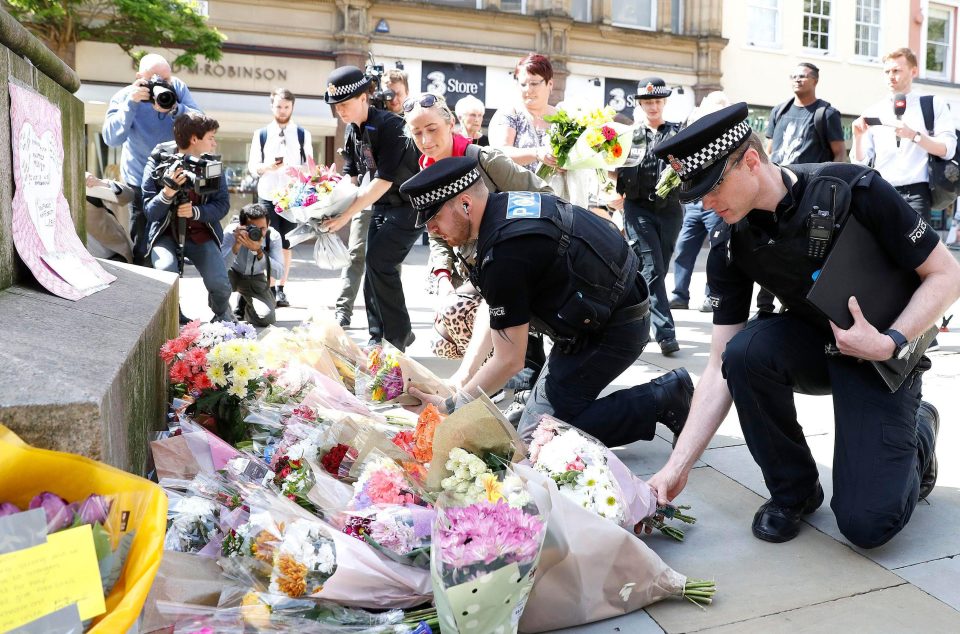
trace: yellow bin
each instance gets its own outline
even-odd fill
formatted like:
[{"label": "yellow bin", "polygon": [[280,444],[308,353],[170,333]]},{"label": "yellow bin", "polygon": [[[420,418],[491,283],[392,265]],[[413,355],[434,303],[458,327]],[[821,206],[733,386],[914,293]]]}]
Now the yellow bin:
[{"label": "yellow bin", "polygon": [[[133,626],[141,611],[161,561],[166,526],[167,498],[162,489],[148,480],[81,456],[31,447],[4,426],[0,424],[0,502],[9,501],[24,509],[38,492],[51,491],[71,502],[84,500],[90,493],[114,497],[109,523],[115,522],[123,531],[114,535],[115,540],[125,532],[136,531],[122,574],[106,601],[106,613],[97,619],[89,632],[111,634],[126,632]],[[124,512],[128,512],[125,521],[121,518]]]}]

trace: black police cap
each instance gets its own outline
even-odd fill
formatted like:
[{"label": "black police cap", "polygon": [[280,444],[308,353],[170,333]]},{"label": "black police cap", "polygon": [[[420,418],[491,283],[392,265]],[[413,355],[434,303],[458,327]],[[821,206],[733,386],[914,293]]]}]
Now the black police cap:
[{"label": "black police cap", "polygon": [[477,159],[466,157],[449,157],[436,162],[402,184],[400,188],[401,193],[409,196],[412,206],[417,212],[417,228],[422,227],[436,215],[444,203],[468,188],[480,179],[479,165]]},{"label": "black police cap", "polygon": [[634,98],[639,100],[664,98],[669,97],[672,93],[672,89],[666,86],[665,81],[659,77],[652,76],[642,79],[638,82],[637,93]]},{"label": "black police cap", "polygon": [[679,197],[681,202],[690,202],[698,200],[708,193],[720,179],[731,155],[750,135],[751,129],[747,121],[748,107],[743,101],[704,116],[666,141],[654,148],[654,154],[669,163],[680,178]]},{"label": "black police cap", "polygon": [[343,66],[335,69],[330,74],[324,98],[327,104],[336,104],[347,100],[363,92],[372,80],[365,75],[363,71],[354,66]]}]

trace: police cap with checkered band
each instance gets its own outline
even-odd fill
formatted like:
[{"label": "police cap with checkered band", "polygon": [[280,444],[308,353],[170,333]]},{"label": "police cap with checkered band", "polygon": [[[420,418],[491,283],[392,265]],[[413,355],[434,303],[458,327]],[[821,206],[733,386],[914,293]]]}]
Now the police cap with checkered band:
[{"label": "police cap with checkered band", "polygon": [[468,188],[480,179],[479,165],[477,159],[466,157],[449,157],[436,162],[402,184],[400,188],[401,193],[409,196],[412,206],[417,212],[417,227],[423,227],[437,214],[444,203]]},{"label": "police cap with checkered band", "polygon": [[333,70],[328,78],[328,82],[324,97],[326,103],[331,104],[340,103],[358,95],[366,89],[370,83],[371,79],[365,75],[362,70],[354,66],[342,66]]},{"label": "police cap with checkered band", "polygon": [[678,189],[680,201],[685,203],[699,200],[713,188],[721,177],[732,153],[746,141],[751,132],[747,119],[748,109],[746,103],[741,102],[706,115],[656,147],[653,151],[657,157],[668,162],[680,178],[681,183]]},{"label": "police cap with checkered band", "polygon": [[640,80],[638,83],[637,93],[634,98],[640,100],[666,98],[672,94],[672,89],[666,86],[665,81],[659,77],[652,76]]}]

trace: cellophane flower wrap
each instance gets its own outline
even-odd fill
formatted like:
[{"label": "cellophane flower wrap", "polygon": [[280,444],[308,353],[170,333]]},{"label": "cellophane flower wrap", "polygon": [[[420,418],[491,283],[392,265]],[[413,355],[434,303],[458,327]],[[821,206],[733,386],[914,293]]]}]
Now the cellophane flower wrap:
[{"label": "cellophane flower wrap", "polygon": [[[552,154],[556,158],[558,167],[568,170],[584,169],[611,170],[622,166],[627,160],[632,142],[633,128],[614,122],[616,111],[610,107],[588,109],[572,105],[561,104],[556,113],[544,117],[545,121],[551,124],[548,133]],[[543,163],[537,171],[539,178],[548,179],[556,172],[556,168]]]},{"label": "cellophane flower wrap", "polygon": [[435,512],[432,508],[411,504],[382,504],[367,507],[360,510],[344,511],[338,515],[336,523],[344,533],[366,543],[385,556],[399,563],[429,570],[431,535]]},{"label": "cellophane flower wrap", "polygon": [[366,401],[376,404],[383,404],[393,401],[404,393],[404,381],[399,361],[400,353],[392,349],[387,349],[380,345],[370,346],[368,351],[366,373],[362,374],[358,373],[356,388],[357,396]]},{"label": "cellophane flower wrap", "polygon": [[642,520],[655,514],[657,509],[655,493],[645,482],[633,475],[620,459],[598,440],[580,430],[549,416],[543,416],[535,432],[529,447],[529,458],[533,468],[554,480],[561,493],[583,507],[626,528],[631,528]]},{"label": "cellophane flower wrap", "polygon": [[303,169],[289,168],[285,171],[286,182],[273,196],[275,211],[290,222],[301,224],[313,219],[334,216],[341,212],[356,198],[357,186],[337,172],[335,165],[326,166],[313,164],[312,160]]},{"label": "cellophane flower wrap", "polygon": [[410,472],[405,470],[398,462],[379,451],[373,450],[361,461],[357,463],[359,475],[354,485],[354,494],[350,504],[350,510],[361,510],[377,505],[403,505],[410,504],[424,506],[428,505],[428,497],[419,484],[412,479]]},{"label": "cellophane flower wrap", "polygon": [[546,517],[528,495],[523,499],[524,505],[512,505],[505,496],[492,501],[486,499],[463,505],[462,500],[444,494],[437,500],[431,559],[431,569],[440,628],[443,633],[515,632],[531,589],[546,530]]},{"label": "cellophane flower wrap", "polygon": [[167,364],[171,388],[171,397],[182,397],[186,395],[196,398],[214,386],[207,372],[209,367],[208,354],[211,349],[221,343],[239,338],[248,339],[256,339],[256,331],[251,325],[241,322],[236,324],[223,322],[205,323],[192,321],[182,327],[177,337],[166,342],[161,346],[160,357]]}]

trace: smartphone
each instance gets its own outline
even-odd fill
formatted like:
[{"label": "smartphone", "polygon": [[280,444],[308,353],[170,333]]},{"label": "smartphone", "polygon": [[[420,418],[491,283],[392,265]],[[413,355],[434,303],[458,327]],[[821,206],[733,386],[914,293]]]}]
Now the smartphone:
[{"label": "smartphone", "polygon": [[864,117],[864,121],[868,126],[883,125],[879,117]]}]

